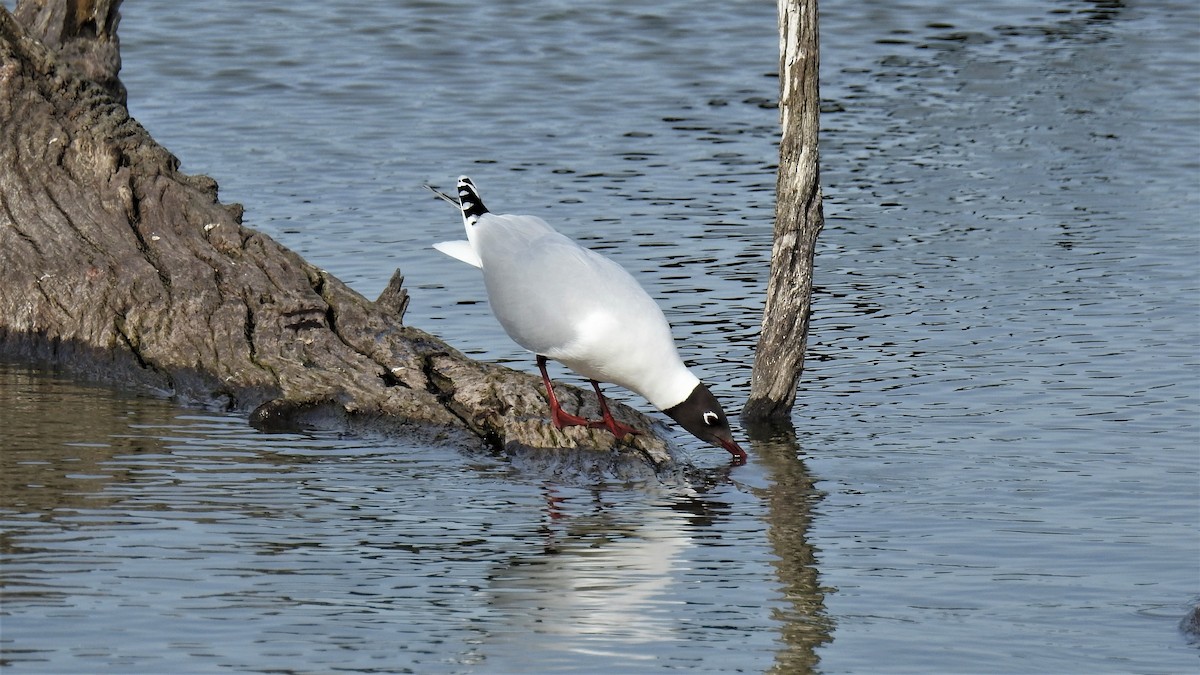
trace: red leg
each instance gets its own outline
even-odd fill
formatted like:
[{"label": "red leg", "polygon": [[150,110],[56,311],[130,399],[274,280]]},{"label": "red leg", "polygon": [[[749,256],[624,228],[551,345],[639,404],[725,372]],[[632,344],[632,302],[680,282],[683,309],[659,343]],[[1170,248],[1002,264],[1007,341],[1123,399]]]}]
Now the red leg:
[{"label": "red leg", "polygon": [[638,434],[639,431],[627,425],[621,423],[615,420],[610,411],[605,398],[602,393],[598,382],[591,380],[591,383],[596,393],[599,405],[602,415],[603,420],[589,422],[589,427],[594,428],[607,428],[618,440],[628,434]]},{"label": "red leg", "polygon": [[561,429],[567,426],[592,426],[587,419],[563,411],[555,394],[546,368],[547,358],[541,355],[537,355],[537,363],[544,381],[548,396],[552,422],[556,428]]}]

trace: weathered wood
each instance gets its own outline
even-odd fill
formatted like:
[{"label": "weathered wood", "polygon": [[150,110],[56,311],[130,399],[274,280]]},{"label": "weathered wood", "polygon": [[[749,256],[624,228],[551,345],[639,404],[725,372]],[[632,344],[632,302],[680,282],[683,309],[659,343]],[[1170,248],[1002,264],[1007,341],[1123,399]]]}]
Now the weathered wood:
[{"label": "weathered wood", "polygon": [[[255,411],[251,420],[266,429],[328,423],[406,432],[526,453],[532,448],[553,450],[554,462],[562,464],[562,449],[575,449],[578,462],[612,464],[616,458],[661,469],[671,462],[665,442],[649,430],[652,420],[622,405],[613,410],[621,420],[647,431],[623,446],[605,431],[574,427],[559,431],[550,426],[539,377],[471,360],[436,337],[401,323],[407,297],[398,272],[377,302],[368,301],[330,274],[311,265],[272,239],[241,224],[241,206],[219,203],[215,180],[178,172],[179,161],[150,137],[100,79],[80,76],[73,63],[32,37],[0,6],[0,356],[47,362],[104,380],[232,410]],[[107,2],[60,2],[22,15],[37,18],[31,26],[54,34],[67,8],[104,7],[102,35],[114,45],[117,1]],[[563,386],[564,404],[597,417],[594,395]]]},{"label": "weathered wood", "polygon": [[75,72],[97,84],[123,106],[126,102],[126,89],[119,79],[121,61],[117,34],[120,0],[20,0],[13,13],[17,21],[28,28],[30,35],[55,52],[59,59],[69,64]]},{"label": "weathered wood", "polygon": [[819,123],[819,41],[817,0],[779,0],[780,60],[780,113],[783,133],[779,153],[774,238],[771,268],[761,332],[752,374],[750,396],[742,415],[745,420],[757,420],[788,417],[795,403],[797,385],[802,371],[809,324],[815,242],[824,222],[819,179],[818,127]]}]

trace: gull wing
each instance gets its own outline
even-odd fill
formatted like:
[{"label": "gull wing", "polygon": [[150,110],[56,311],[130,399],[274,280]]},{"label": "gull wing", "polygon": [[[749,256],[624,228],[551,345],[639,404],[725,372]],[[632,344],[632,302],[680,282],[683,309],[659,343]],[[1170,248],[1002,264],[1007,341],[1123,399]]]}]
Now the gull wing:
[{"label": "gull wing", "polygon": [[482,268],[482,262],[469,241],[463,240],[455,240],[451,241],[445,241],[433,244],[433,248],[449,256],[478,268]]}]

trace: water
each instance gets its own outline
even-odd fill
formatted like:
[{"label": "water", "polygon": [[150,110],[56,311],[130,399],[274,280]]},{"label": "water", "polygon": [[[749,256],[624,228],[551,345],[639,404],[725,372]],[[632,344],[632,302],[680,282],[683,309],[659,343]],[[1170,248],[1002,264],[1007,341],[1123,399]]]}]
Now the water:
[{"label": "water", "polygon": [[[683,441],[706,476],[693,486],[597,484],[542,475],[498,457],[379,438],[254,434],[241,419],[109,391],[11,365],[0,370],[0,410],[4,410],[2,660],[13,672],[766,672],[1193,672],[1199,655],[1175,627],[1200,594],[1200,218],[1199,13],[1193,3],[1062,2],[822,2],[823,164],[827,225],[820,242],[810,352],[792,434],[750,443],[751,463],[722,478],[723,452]],[[477,272],[427,248],[459,233],[454,215],[420,188],[472,174],[494,209],[538,214],[623,263],[650,287],[675,324],[683,354],[734,410],[744,402],[770,248],[776,114],[774,3],[481,3],[421,2],[398,8],[304,1],[248,14],[238,3],[213,2],[199,18],[182,3],[127,4],[120,30],[132,113],[193,172],[211,173],[257,226],[373,298],[399,266],[414,296],[407,319],[476,356],[533,369],[489,317]]]}]

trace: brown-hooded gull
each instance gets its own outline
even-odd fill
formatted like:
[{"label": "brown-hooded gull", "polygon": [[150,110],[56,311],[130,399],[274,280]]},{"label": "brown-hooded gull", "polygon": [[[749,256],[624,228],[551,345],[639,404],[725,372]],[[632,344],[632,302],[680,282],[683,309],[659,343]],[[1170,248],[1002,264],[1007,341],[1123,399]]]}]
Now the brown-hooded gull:
[{"label": "brown-hooded gull", "polygon": [[[457,182],[458,199],[433,191],[461,209],[468,240],[436,243],[434,248],[482,270],[491,310],[505,331],[518,345],[534,353],[547,390],[552,422],[559,428],[572,425],[605,428],[619,438],[637,431],[613,419],[598,383],[615,383],[640,395],[699,439],[726,449],[740,464],[747,456],[734,439],[727,417],[711,391],[682,363],[666,319],[658,305],[626,270],[612,261],[562,235],[537,216],[495,214],[488,211],[471,179],[462,175]],[[545,367],[547,359],[555,360],[590,381],[598,397],[602,420],[593,421],[562,411]]]}]

